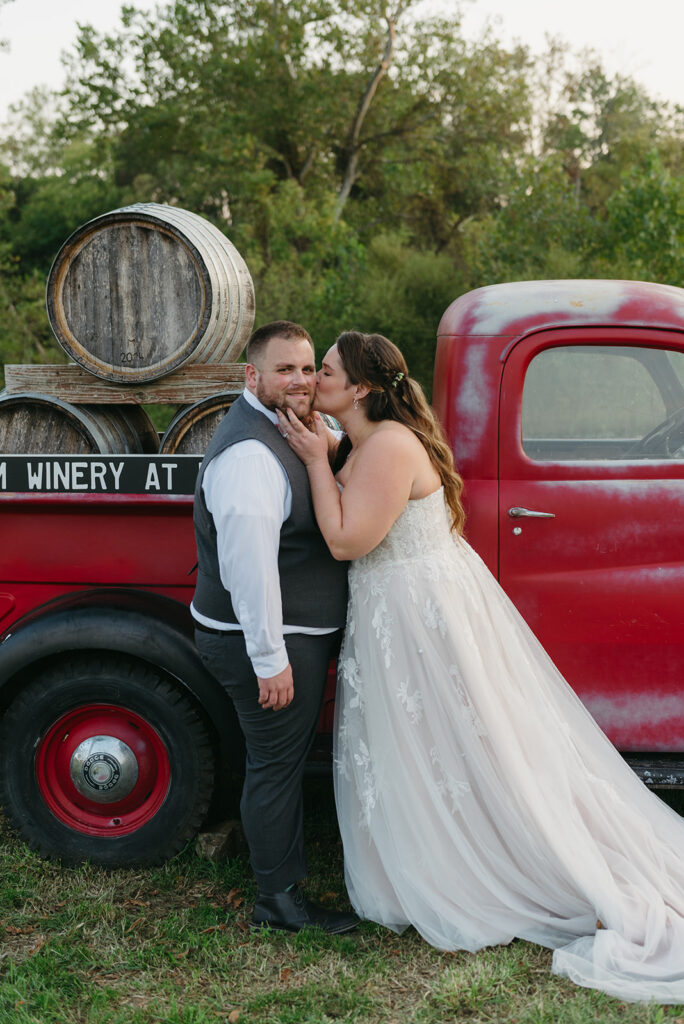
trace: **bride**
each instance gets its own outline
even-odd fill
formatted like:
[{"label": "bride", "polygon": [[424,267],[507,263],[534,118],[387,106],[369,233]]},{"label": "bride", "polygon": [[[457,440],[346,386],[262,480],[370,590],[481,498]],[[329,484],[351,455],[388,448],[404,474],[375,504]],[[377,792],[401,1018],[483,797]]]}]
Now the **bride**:
[{"label": "bride", "polygon": [[308,469],[317,521],[334,557],[351,561],[348,623],[339,665],[334,775],[348,890],[357,913],[399,932],[411,923],[429,943],[444,950],[474,950],[520,937],[554,949],[553,972],[628,1001],[684,1002],[684,821],[643,786],[605,737],[462,534],[461,480],[454,470],[451,455],[419,386],[410,377],[401,352],[384,337],[345,331],[326,355],[318,376],[316,407],[337,418],[345,429],[331,471],[328,450],[334,444],[319,415],[312,433],[291,414],[279,418],[282,432]]}]

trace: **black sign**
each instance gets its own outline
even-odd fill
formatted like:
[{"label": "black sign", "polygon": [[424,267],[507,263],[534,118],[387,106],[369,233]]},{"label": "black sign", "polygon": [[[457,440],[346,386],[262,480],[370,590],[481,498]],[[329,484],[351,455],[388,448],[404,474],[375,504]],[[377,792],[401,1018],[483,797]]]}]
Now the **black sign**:
[{"label": "black sign", "polygon": [[88,455],[23,455],[0,455],[0,492],[162,494],[192,495],[202,457],[197,455]]}]

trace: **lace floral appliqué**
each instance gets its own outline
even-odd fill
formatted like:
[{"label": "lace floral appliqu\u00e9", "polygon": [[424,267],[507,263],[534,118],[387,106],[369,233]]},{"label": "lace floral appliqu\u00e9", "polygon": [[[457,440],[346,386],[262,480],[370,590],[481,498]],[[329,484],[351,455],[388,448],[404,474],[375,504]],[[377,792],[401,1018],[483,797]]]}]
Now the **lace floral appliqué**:
[{"label": "lace floral appliqu\u00e9", "polygon": [[421,691],[417,690],[409,692],[409,681],[401,681],[397,692],[397,696],[409,715],[413,724],[417,724],[422,720],[423,714],[423,699]]},{"label": "lace floral appliqu\u00e9", "polygon": [[423,607],[423,619],[428,628],[438,630],[442,638],[446,638],[447,629],[446,624],[442,616],[436,603],[427,598]]},{"label": "lace floral appliqu\u00e9", "polygon": [[370,820],[372,811],[375,806],[377,798],[377,791],[370,753],[367,746],[363,740],[359,738],[354,759],[357,770],[356,774],[357,792],[361,806],[360,819],[361,827],[370,828]]},{"label": "lace floral appliqu\u00e9", "polygon": [[437,747],[432,747],[430,751],[430,756],[435,772],[437,791],[444,797],[449,796],[451,800],[452,811],[457,810],[464,796],[471,792],[471,787],[466,781],[458,779],[444,769],[438,755]]},{"label": "lace floral appliqu\u00e9", "polygon": [[379,641],[384,657],[385,667],[389,668],[392,660],[392,653],[391,646],[392,640],[391,617],[388,611],[386,599],[383,595],[379,600],[375,608],[372,619],[372,626]]},{"label": "lace floral appliqu\u00e9", "polygon": [[363,709],[364,705],[361,676],[358,664],[355,658],[351,657],[347,657],[340,660],[338,668],[343,684],[349,687],[352,694],[347,701],[347,706],[351,709]]},{"label": "lace floral appliqu\u00e9", "polygon": [[486,731],[474,708],[464,685],[460,671],[456,665],[451,665],[449,671],[454,683],[454,689],[459,698],[462,705],[465,721],[469,723],[474,732],[479,736],[483,736],[487,735]]}]

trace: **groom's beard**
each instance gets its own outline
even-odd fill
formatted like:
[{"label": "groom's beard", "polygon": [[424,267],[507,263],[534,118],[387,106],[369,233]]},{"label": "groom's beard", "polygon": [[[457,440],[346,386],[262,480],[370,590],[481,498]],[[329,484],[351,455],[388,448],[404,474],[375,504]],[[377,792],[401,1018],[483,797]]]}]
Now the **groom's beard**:
[{"label": "groom's beard", "polygon": [[312,419],[315,388],[307,389],[299,388],[289,391],[285,389],[270,388],[259,379],[256,384],[256,396],[263,405],[272,411],[279,409],[284,410],[288,408],[292,410],[298,418],[308,425]]}]

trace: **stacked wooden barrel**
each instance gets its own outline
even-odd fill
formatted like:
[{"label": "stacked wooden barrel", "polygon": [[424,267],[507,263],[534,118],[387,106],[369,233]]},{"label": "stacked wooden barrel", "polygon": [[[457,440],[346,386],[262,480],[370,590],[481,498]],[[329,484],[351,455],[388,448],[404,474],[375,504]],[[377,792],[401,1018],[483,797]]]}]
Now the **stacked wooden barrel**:
[{"label": "stacked wooden barrel", "polygon": [[234,400],[240,393],[239,389],[212,395],[199,401],[188,407],[181,408],[167,428],[160,441],[160,451],[165,454],[198,454],[203,453],[223,416]]},{"label": "stacked wooden barrel", "polygon": [[162,452],[201,454],[211,433],[235,397],[244,379],[244,367],[236,362],[250,334],[254,319],[254,291],[248,268],[231,242],[212,224],[189,211],[159,204],[137,204],[104,214],[74,231],[56,256],[47,281],[47,312],[54,335],[73,362],[66,366],[6,367],[6,390],[0,397],[0,452],[85,453],[108,452],[150,452],[159,450],[159,437],[141,405],[153,402],[183,406],[162,440]]},{"label": "stacked wooden barrel", "polygon": [[155,453],[159,446],[158,434],[143,407],[132,405],[75,405],[53,396],[37,393],[21,392],[15,395],[6,393],[0,396],[0,452],[7,453],[48,454]]}]

